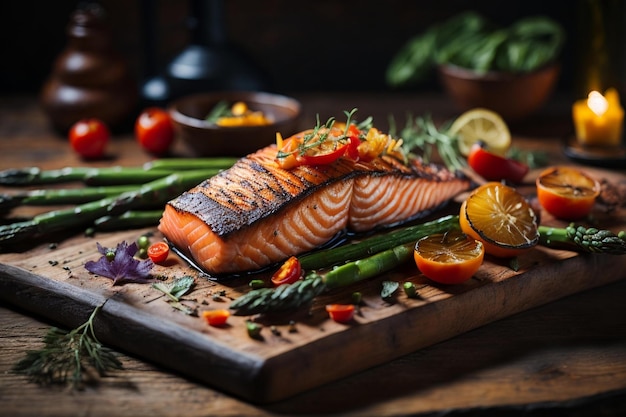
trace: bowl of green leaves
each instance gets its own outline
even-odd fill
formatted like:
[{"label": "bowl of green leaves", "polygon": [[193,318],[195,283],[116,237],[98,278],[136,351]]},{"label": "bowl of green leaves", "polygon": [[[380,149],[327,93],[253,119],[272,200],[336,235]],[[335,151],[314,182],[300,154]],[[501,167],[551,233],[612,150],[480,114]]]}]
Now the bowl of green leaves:
[{"label": "bowl of green leaves", "polygon": [[565,33],[560,24],[545,16],[528,17],[519,20],[507,27],[497,27],[482,16],[474,12],[465,12],[429,28],[423,33],[409,40],[393,57],[387,69],[386,78],[388,85],[395,88],[407,87],[420,83],[434,68],[443,87],[460,110],[482,107],[495,111],[509,122],[519,121],[538,110],[551,95],[560,75],[559,55],[565,41]]}]

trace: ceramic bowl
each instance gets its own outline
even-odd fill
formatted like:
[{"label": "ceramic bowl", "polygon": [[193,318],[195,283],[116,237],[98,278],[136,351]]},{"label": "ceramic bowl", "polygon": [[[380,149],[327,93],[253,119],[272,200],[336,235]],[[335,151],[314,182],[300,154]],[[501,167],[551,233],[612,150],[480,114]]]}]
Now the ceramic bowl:
[{"label": "ceramic bowl", "polygon": [[[301,104],[295,99],[280,95],[262,92],[212,92],[185,96],[173,102],[168,109],[172,118],[178,138],[193,156],[243,156],[276,142],[276,132],[280,132],[285,138],[299,131]],[[274,122],[270,124],[259,126],[224,127],[205,121],[206,117],[221,100],[231,105],[236,102],[243,101],[251,110],[261,111]]]},{"label": "ceramic bowl", "polygon": [[464,111],[479,107],[487,108],[496,112],[508,122],[517,122],[529,116],[535,112],[544,104],[551,94],[559,77],[560,66],[555,63],[532,72],[521,74],[498,72],[490,72],[483,74],[479,74],[472,70],[450,65],[442,65],[438,67],[438,75],[443,86],[460,110]]}]

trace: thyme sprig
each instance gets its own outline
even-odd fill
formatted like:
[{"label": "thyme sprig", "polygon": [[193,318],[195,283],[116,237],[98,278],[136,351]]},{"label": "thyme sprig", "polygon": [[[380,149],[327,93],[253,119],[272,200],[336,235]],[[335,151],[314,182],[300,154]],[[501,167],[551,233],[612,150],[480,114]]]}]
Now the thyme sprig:
[{"label": "thyme sprig", "polygon": [[101,344],[95,335],[93,323],[96,315],[100,310],[102,305],[95,308],[86,322],[69,332],[65,330],[54,327],[50,329],[44,338],[44,347],[39,350],[27,352],[25,357],[14,366],[13,370],[18,373],[26,375],[34,382],[41,384],[70,384],[73,389],[82,388],[85,382],[96,379],[93,370],[100,377],[105,376],[108,371],[123,368],[114,351]]}]

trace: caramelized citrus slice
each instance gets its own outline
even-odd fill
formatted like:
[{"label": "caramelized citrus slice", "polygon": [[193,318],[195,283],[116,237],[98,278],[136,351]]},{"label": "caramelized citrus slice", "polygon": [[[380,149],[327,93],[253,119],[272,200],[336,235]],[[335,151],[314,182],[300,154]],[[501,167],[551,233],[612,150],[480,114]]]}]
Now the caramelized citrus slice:
[{"label": "caramelized citrus slice", "polygon": [[487,254],[499,257],[514,257],[537,245],[539,237],[537,220],[534,212],[524,197],[514,189],[497,182],[489,182],[474,190],[461,206],[460,215],[461,230],[468,235],[483,242]]},{"label": "caramelized citrus slice", "polygon": [[600,191],[600,184],[595,180],[583,172],[577,169],[569,167],[551,167],[542,172],[538,177],[536,181],[537,195],[538,200],[545,210],[556,217],[567,220],[576,220],[587,216],[590,212]]},{"label": "caramelized citrus slice", "polygon": [[476,240],[459,231],[452,231],[447,233],[430,235],[419,240],[415,245],[414,258],[417,266],[424,275],[434,281],[446,284],[456,284],[461,283],[471,278],[479,268],[483,261],[485,251],[483,243]]},{"label": "caramelized citrus slice", "polygon": [[472,145],[480,141],[486,145],[486,149],[496,154],[503,156],[509,148],[511,143],[511,137],[509,129],[506,123],[499,114],[487,109],[481,108],[477,108],[468,111],[460,115],[450,126],[449,133],[458,136],[458,147],[462,155],[467,156],[469,155]]}]

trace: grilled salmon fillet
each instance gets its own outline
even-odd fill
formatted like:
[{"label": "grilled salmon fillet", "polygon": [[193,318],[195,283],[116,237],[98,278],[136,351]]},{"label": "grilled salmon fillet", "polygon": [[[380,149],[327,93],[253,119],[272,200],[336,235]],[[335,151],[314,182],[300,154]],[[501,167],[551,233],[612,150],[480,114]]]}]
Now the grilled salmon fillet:
[{"label": "grilled salmon fillet", "polygon": [[315,166],[302,165],[290,170],[282,169],[274,162],[277,150],[276,145],[271,145],[243,158],[230,168],[196,186],[168,203],[159,224],[159,229],[170,242],[209,274],[237,273],[257,270],[295,255],[306,252],[326,243],[342,231],[362,232],[411,220],[440,206],[459,193],[470,188],[470,180],[458,173],[454,173],[438,165],[426,164],[415,158],[408,166],[389,156],[378,157],[370,162],[356,162],[342,158],[331,165]]}]

